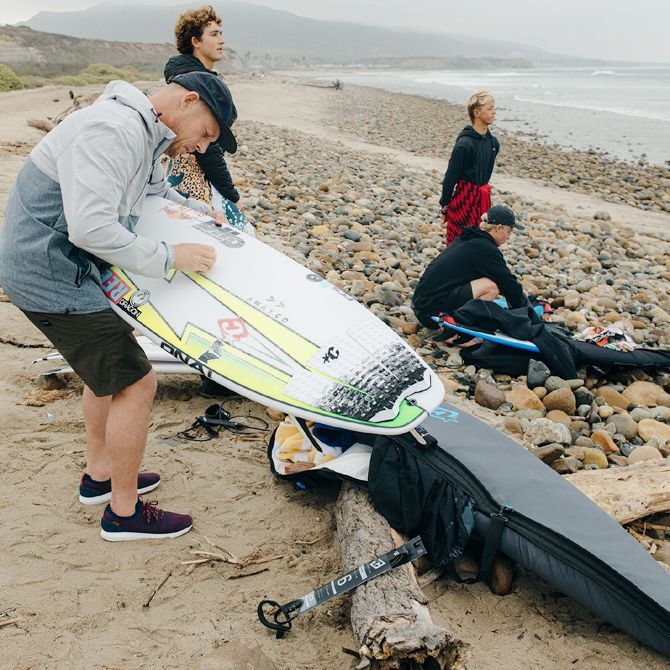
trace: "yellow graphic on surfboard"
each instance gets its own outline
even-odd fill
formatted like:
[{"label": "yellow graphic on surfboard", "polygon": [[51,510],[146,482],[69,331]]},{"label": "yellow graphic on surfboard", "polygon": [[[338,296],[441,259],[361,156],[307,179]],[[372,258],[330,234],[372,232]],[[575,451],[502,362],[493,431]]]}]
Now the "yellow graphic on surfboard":
[{"label": "yellow graphic on surfboard", "polygon": [[[207,376],[208,369],[230,382],[287,406],[287,412],[300,408],[321,414],[325,417],[344,418],[286,395],[283,391],[291,379],[291,375],[235,347],[230,343],[191,324],[187,326],[181,334],[176,333],[151,303],[147,302],[136,307],[135,320],[160,339],[163,347],[177,359],[194,367]],[[197,273],[185,273],[196,283],[203,287],[246,320],[247,324],[260,332],[264,332],[296,362],[304,366],[307,360],[318,351],[318,347],[285,327]],[[140,292],[125,272],[114,266],[103,277],[103,289],[108,297],[126,288],[117,303],[133,306],[133,296]],[[403,402],[395,420],[378,422],[374,425],[393,427],[411,422],[423,413],[422,409]],[[366,393],[341,380],[331,380],[360,393]],[[352,418],[346,420],[361,423],[365,422]]]}]

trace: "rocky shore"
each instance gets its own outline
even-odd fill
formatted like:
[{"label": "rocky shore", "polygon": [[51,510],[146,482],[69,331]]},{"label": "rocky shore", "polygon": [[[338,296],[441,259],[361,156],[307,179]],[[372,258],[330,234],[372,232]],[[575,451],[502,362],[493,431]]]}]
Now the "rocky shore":
[{"label": "rocky shore", "polygon": [[[502,143],[496,166],[496,172],[540,181],[554,187],[597,195],[612,203],[625,203],[645,210],[670,212],[670,164],[660,165],[649,164],[644,154],[635,165],[615,159],[595,150],[582,151],[561,149],[559,145],[547,143],[535,133],[512,133],[496,128],[495,133]],[[457,135],[467,122],[467,116],[463,107],[418,96],[390,93],[376,89],[346,86],[332,108],[334,122],[341,131],[358,136],[370,142],[408,150],[424,156],[437,156],[445,159],[445,166]]]}]

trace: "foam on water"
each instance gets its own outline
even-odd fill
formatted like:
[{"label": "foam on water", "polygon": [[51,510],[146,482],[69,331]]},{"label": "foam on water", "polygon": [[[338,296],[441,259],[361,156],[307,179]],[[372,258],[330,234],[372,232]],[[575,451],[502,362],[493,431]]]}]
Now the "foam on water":
[{"label": "foam on water", "polygon": [[652,162],[663,163],[670,158],[670,66],[617,66],[616,69],[585,67],[561,68],[533,68],[518,70],[389,71],[345,72],[339,78],[346,83],[367,85],[395,92],[424,95],[463,105],[468,95],[478,88],[487,88],[495,92],[498,108],[496,126],[512,130],[531,131],[543,136],[549,141],[576,148],[598,148],[626,160],[635,160],[644,152]]}]

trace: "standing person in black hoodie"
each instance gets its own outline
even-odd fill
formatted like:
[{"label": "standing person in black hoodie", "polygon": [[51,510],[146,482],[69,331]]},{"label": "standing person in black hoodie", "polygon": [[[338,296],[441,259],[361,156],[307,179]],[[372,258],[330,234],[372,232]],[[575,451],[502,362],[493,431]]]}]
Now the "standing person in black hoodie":
[{"label": "standing person in black hoodie", "polygon": [[425,327],[435,329],[439,326],[430,317],[456,310],[472,299],[495,300],[500,295],[505,296],[511,308],[522,307],[526,301],[522,287],[509,269],[499,248],[503,244],[509,240],[513,229],[524,229],[515,220],[514,212],[506,207],[497,205],[490,208],[481,218],[481,227],[467,227],[456,240],[436,257],[426,269],[420,279],[413,296],[411,306],[419,322]]},{"label": "standing person in black hoodie", "polygon": [[467,101],[467,109],[472,125],[467,125],[458,136],[452,152],[442,185],[440,203],[443,219],[446,224],[446,243],[448,247],[460,234],[463,228],[470,226],[478,226],[481,216],[491,207],[490,188],[489,182],[500,145],[489,129],[495,118],[495,100],[491,92],[481,89],[472,94]]},{"label": "standing person in black hoodie", "polygon": [[[179,16],[175,28],[176,46],[180,54],[169,59],[165,67],[164,74],[167,84],[177,75],[195,71],[204,71],[218,74],[212,69],[223,53],[224,41],[221,28],[222,21],[211,5],[186,12]],[[204,153],[187,154],[171,161],[168,168],[168,180],[172,186],[186,197],[193,197],[211,204],[212,198],[210,184],[225,198],[236,204],[241,197],[235,188],[225,160],[223,151],[218,143],[212,143]]]}]

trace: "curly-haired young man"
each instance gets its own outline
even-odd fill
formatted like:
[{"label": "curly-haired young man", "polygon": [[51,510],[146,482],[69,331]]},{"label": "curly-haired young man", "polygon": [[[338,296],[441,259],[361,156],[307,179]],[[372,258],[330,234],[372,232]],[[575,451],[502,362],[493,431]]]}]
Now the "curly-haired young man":
[{"label": "curly-haired young man", "polygon": [[[196,71],[213,72],[213,67],[223,54],[224,40],[222,32],[222,20],[211,5],[183,12],[178,18],[175,27],[176,46],[180,55],[170,58],[165,67],[164,74],[168,84],[175,76]],[[168,180],[172,186],[186,197],[196,197],[207,202],[214,202],[215,209],[224,209],[216,204],[216,194],[211,192],[210,185],[224,198],[233,203],[238,203],[240,196],[235,188],[224,157],[224,153],[218,145],[211,144],[206,152],[182,156],[171,161],[168,167]]]}]

